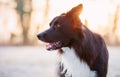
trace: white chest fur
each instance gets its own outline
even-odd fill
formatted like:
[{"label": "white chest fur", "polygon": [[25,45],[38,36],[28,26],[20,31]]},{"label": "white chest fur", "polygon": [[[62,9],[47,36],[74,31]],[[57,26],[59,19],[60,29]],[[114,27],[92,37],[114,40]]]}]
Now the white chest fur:
[{"label": "white chest fur", "polygon": [[64,52],[61,56],[61,63],[63,63],[64,67],[63,72],[62,70],[63,74],[67,68],[67,71],[65,77],[69,77],[67,76],[72,75],[72,77],[96,77],[96,72],[95,71],[91,71],[88,65],[86,65],[88,64],[84,62],[79,59],[75,53],[74,49],[72,48],[64,47],[66,48],[62,48]]}]

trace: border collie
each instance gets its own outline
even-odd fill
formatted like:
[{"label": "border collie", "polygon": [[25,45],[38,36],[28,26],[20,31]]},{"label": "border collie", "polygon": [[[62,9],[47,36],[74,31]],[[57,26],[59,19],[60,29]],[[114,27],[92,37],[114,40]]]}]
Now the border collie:
[{"label": "border collie", "polygon": [[107,73],[108,63],[108,51],[104,41],[101,36],[95,33],[94,33],[88,29],[85,25],[83,25],[79,18],[80,13],[81,14],[83,7],[83,6],[84,5],[80,4],[79,5],[73,8],[69,11],[60,15],[55,17],[50,23],[50,28],[47,30],[37,35],[38,39],[44,42],[48,43],[50,44],[46,46],[47,50],[51,51],[54,50],[58,50],[61,58],[59,65],[59,71],[58,73],[60,77],[106,77]]}]

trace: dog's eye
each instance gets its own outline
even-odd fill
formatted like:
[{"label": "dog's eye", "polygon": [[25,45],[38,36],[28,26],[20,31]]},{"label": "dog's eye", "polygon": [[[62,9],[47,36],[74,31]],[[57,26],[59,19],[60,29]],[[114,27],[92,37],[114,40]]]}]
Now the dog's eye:
[{"label": "dog's eye", "polygon": [[57,24],[53,27],[56,29],[60,27],[60,24]]},{"label": "dog's eye", "polygon": [[60,30],[60,26],[62,26],[60,24],[56,24],[56,26],[55,24],[53,28],[56,30]]},{"label": "dog's eye", "polygon": [[57,24],[56,27],[59,28],[60,26],[60,24]]}]

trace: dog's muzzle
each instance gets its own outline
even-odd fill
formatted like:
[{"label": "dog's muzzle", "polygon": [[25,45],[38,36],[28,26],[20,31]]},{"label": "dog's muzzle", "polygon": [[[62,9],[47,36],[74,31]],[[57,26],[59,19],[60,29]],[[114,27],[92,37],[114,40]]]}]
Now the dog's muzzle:
[{"label": "dog's muzzle", "polygon": [[62,42],[58,41],[54,42],[49,42],[44,39],[47,39],[47,34],[43,33],[40,34],[37,35],[37,36],[39,40],[49,43],[50,44],[46,45],[46,49],[50,51],[60,49],[62,46],[63,45]]}]

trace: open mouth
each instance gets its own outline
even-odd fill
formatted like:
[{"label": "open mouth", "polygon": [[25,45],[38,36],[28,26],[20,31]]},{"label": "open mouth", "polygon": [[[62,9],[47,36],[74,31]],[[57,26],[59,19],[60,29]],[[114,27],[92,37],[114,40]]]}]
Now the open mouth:
[{"label": "open mouth", "polygon": [[50,51],[58,49],[62,47],[62,44],[59,40],[58,42],[48,43],[50,44],[46,45],[46,49]]}]

